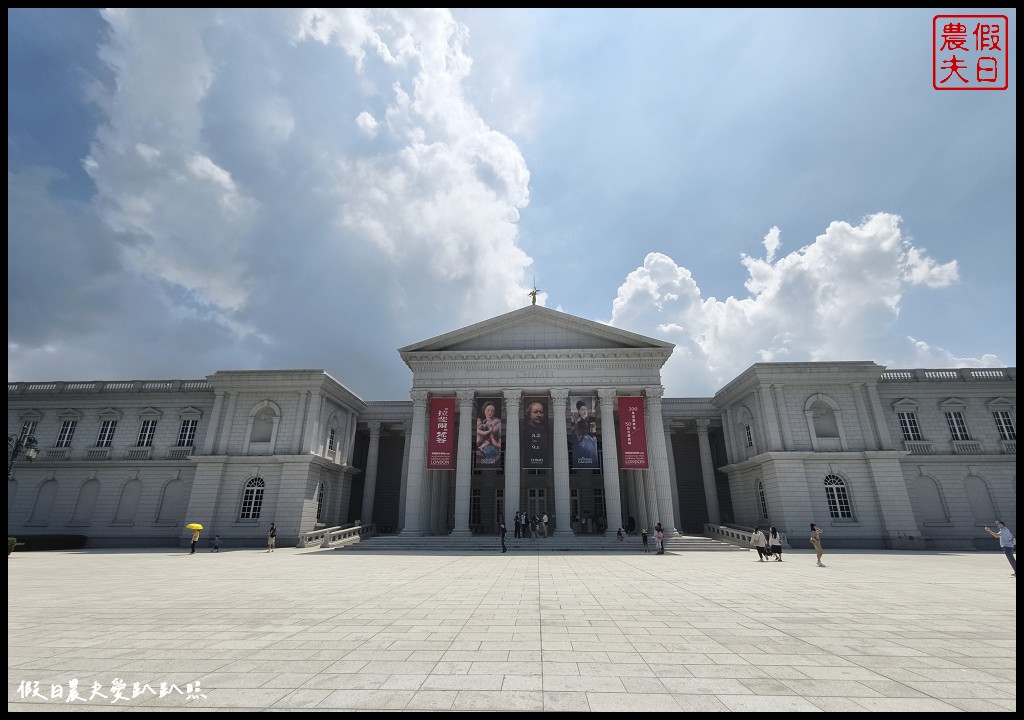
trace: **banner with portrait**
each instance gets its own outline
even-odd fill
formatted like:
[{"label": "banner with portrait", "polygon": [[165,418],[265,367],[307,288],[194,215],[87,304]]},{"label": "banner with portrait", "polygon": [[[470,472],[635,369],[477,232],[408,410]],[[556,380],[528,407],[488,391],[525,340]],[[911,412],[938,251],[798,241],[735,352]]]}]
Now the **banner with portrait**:
[{"label": "banner with portrait", "polygon": [[622,469],[648,469],[649,465],[644,414],[644,397],[623,397],[619,396],[618,400],[621,464]]},{"label": "banner with portrait", "polygon": [[455,411],[455,398],[431,398],[430,405],[428,427],[428,456],[427,469],[436,470],[445,470],[454,469]]},{"label": "banner with portrait", "polygon": [[601,469],[601,458],[599,453],[598,436],[599,427],[597,413],[597,396],[570,396],[569,401],[569,408],[570,414],[568,428],[571,452],[571,461],[570,468],[575,469]]},{"label": "banner with portrait", "polygon": [[479,397],[476,403],[475,428],[474,467],[481,469],[497,469],[503,467],[503,449],[504,437],[501,417],[502,399],[498,397]]},{"label": "banner with portrait", "polygon": [[523,413],[522,431],[520,441],[522,450],[521,455],[522,469],[549,469],[553,468],[552,455],[551,426],[549,420],[549,398],[545,396],[539,397],[524,397],[522,401]]}]

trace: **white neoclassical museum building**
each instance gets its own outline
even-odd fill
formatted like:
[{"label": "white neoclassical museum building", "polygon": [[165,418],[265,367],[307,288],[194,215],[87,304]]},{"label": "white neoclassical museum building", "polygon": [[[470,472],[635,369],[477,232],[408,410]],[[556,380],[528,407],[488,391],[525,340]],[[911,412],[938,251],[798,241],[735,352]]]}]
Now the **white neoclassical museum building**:
[{"label": "white neoclassical museum building", "polygon": [[548,516],[553,535],[607,533],[662,524],[667,536],[716,534],[720,529],[775,525],[795,547],[805,547],[810,521],[826,529],[829,547],[952,549],[992,548],[984,527],[999,518],[1016,527],[1016,369],[889,369],[870,361],[756,363],[709,398],[664,398],[660,371],[674,348],[668,343],[533,305],[398,350],[413,373],[410,401],[376,401],[360,398],[323,370],[218,371],[203,379],[75,382],[9,382],[8,431],[39,443],[35,461],[17,457],[8,481],[9,536],[80,535],[93,547],[177,546],[189,542],[188,522],[203,523],[205,538],[219,533],[226,547],[262,545],[272,521],[284,546],[318,529],[350,526],[357,521],[381,534],[465,536],[494,532],[503,516],[511,535],[516,511]]}]

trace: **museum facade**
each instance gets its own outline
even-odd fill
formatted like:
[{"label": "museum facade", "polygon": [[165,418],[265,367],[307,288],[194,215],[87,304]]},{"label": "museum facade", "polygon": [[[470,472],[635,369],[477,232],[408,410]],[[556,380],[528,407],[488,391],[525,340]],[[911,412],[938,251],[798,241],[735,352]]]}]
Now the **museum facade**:
[{"label": "museum facade", "polygon": [[534,305],[399,349],[413,376],[409,401],[363,400],[323,370],[218,371],[204,379],[73,382],[9,382],[9,433],[38,443],[38,457],[9,464],[9,535],[85,535],[91,547],[178,546],[192,535],[183,526],[199,521],[208,537],[219,534],[227,547],[263,545],[270,522],[276,522],[281,546],[319,528],[372,523],[379,532],[417,536],[495,533],[501,517],[511,532],[516,512],[548,517],[552,534],[615,533],[618,528],[664,527],[667,536],[774,525],[797,547],[804,547],[810,521],[826,529],[830,547],[945,549],[991,548],[985,528],[1000,518],[1015,528],[1015,368],[889,369],[870,361],[758,363],[706,398],[664,398],[660,373],[674,345]]}]

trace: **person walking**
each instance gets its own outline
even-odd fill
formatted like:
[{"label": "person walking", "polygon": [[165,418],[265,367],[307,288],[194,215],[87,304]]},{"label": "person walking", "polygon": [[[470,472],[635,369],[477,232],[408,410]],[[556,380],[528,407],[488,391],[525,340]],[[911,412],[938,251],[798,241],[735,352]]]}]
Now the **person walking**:
[{"label": "person walking", "polygon": [[545,512],[541,520],[543,528],[543,537],[546,538],[548,537],[548,533],[549,517]]},{"label": "person walking", "polygon": [[192,536],[190,554],[195,554],[197,545],[199,539],[200,531],[197,529],[195,529]]},{"label": "person walking", "polygon": [[624,539],[624,531],[622,527],[619,527],[617,531],[616,536],[619,541],[623,541]]},{"label": "person walking", "polygon": [[642,531],[641,535],[643,547],[645,553],[650,553],[649,544],[648,530],[645,527]]},{"label": "person walking", "polygon": [[268,552],[273,552],[276,547],[276,534],[277,536],[276,524],[272,522],[268,534]]},{"label": "person walking", "polygon": [[826,567],[821,559],[823,555],[820,538],[823,531],[813,522],[810,525],[810,542],[816,553],[818,567]]},{"label": "person walking", "polygon": [[1013,572],[1010,576],[1015,577],[1015,571],[1016,567],[1015,560],[1015,539],[1012,533],[1002,520],[997,520],[997,531],[994,531],[988,527],[983,528],[992,536],[1000,540],[1000,546],[1009,562]]},{"label": "person walking", "polygon": [[782,560],[782,550],[781,537],[774,526],[769,529],[768,542],[770,553],[774,556],[775,560],[781,562]]},{"label": "person walking", "polygon": [[768,556],[767,547],[767,539],[759,527],[755,527],[751,537],[751,545],[754,546],[758,554],[759,562],[764,562],[766,557]]},{"label": "person walking", "polygon": [[211,552],[219,552],[221,544],[221,540],[219,534],[215,536],[212,542],[212,547]]},{"label": "person walking", "polygon": [[516,539],[520,538],[521,528],[521,522],[520,515],[517,510],[514,516],[514,538]]},{"label": "person walking", "polygon": [[657,538],[658,548],[657,554],[665,554],[664,543],[664,536],[662,531],[658,530],[657,534]]},{"label": "person walking", "polygon": [[506,538],[507,528],[502,518],[499,526],[500,532],[502,552],[503,553],[507,552],[506,542]]}]

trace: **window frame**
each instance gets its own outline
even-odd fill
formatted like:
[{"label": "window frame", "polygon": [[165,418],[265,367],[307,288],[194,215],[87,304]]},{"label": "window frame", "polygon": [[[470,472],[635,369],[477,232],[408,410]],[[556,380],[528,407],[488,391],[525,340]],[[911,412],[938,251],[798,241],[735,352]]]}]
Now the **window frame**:
[{"label": "window frame", "polygon": [[[823,483],[829,515],[832,520],[855,520],[853,509],[852,497],[847,484],[843,478],[833,473],[824,477]],[[845,512],[842,506],[845,505]]]},{"label": "window frame", "polygon": [[239,520],[244,521],[254,521],[259,520],[262,510],[262,505],[266,489],[266,480],[259,476],[248,479],[243,487],[243,493],[239,513]]}]

